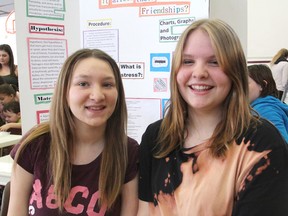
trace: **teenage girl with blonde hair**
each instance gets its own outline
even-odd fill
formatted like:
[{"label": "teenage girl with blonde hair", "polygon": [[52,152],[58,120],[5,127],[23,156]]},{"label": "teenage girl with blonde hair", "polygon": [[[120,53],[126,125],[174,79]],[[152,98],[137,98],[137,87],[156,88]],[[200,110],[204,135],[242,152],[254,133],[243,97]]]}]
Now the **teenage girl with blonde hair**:
[{"label": "teenage girl with blonde hair", "polygon": [[139,209],[138,216],[210,216],[229,215],[238,216],[267,215],[288,216],[288,153],[285,142],[277,130],[270,122],[253,115],[249,102],[248,75],[246,60],[240,41],[232,28],[222,20],[204,19],[193,22],[182,34],[177,45],[173,56],[171,76],[171,94],[169,106],[166,110],[164,119],[150,124],[143,135],[140,148],[139,195]]}]

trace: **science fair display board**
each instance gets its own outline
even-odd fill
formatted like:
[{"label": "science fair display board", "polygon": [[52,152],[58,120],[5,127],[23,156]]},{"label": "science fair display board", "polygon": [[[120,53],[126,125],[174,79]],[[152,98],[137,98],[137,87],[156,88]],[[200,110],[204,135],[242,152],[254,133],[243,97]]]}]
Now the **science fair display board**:
[{"label": "science fair display board", "polygon": [[[163,117],[165,105],[170,97],[169,81],[173,52],[181,34],[185,28],[197,19],[209,17],[209,0],[193,0],[189,1],[177,0],[87,0],[83,1],[47,0],[25,0],[16,7],[26,8],[26,14],[22,13],[18,18],[28,22],[20,29],[25,37],[16,41],[21,46],[28,58],[23,58],[22,66],[28,71],[21,75],[20,90],[24,92],[30,105],[30,109],[24,109],[24,131],[29,129],[35,124],[49,120],[49,109],[55,83],[61,67],[68,55],[80,48],[95,48],[103,50],[113,57],[119,66],[124,85],[128,110],[128,135],[140,142],[143,133],[149,124]],[[23,76],[24,80],[25,84],[21,84]],[[29,123],[25,123],[27,119],[29,115]]]}]

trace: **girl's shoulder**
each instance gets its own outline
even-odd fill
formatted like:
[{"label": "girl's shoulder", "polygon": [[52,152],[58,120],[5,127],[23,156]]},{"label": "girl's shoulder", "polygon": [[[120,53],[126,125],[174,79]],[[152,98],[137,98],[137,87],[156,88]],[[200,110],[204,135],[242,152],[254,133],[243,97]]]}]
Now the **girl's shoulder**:
[{"label": "girl's shoulder", "polygon": [[128,153],[129,155],[134,154],[138,154],[139,147],[139,143],[134,139],[128,136],[128,144],[127,142]]},{"label": "girl's shoulder", "polygon": [[[32,140],[27,143],[25,143],[25,147],[22,151],[26,153],[24,154],[38,154],[43,155],[47,154],[48,151],[50,146],[51,137],[49,132],[45,133],[32,139]],[[14,159],[15,156],[17,151],[23,143],[24,142],[26,142],[26,138],[30,135],[31,132],[29,131],[24,135],[20,141],[13,149],[10,154]]]},{"label": "girl's shoulder", "polygon": [[49,156],[50,142],[50,135],[49,133],[45,133],[41,135],[34,138],[30,141],[28,143],[24,143],[27,136],[26,137],[27,133],[20,141],[20,143],[15,146],[10,153],[11,157],[15,159],[17,151],[21,150],[18,155],[17,162],[20,166],[30,173],[33,174],[35,167],[40,167],[40,169],[46,166],[47,166]]},{"label": "girl's shoulder", "polygon": [[285,141],[276,127],[269,121],[263,118],[259,118],[259,120],[257,121],[252,122],[249,127],[236,141],[237,144],[250,143],[249,148],[248,150],[253,151],[261,152],[265,150],[271,150],[275,149],[280,148],[286,149],[286,143]]},{"label": "girl's shoulder", "polygon": [[159,130],[163,121],[163,119],[159,119],[161,120],[158,120],[148,125],[148,127],[146,129],[145,134],[147,134],[153,136],[157,136],[159,132]]},{"label": "girl's shoulder", "polygon": [[[158,136],[162,121],[162,119],[157,121],[156,121],[148,125],[144,133],[143,133],[140,145],[140,152],[146,151],[150,152],[154,150],[157,145],[158,140]],[[140,156],[141,158],[141,155]]]}]

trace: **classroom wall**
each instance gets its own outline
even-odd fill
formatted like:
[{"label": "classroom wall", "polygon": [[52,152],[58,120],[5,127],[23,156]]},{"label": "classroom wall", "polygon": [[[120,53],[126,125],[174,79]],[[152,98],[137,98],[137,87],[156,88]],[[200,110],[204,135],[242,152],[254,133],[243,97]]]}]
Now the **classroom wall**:
[{"label": "classroom wall", "polygon": [[0,44],[9,44],[13,52],[14,56],[14,61],[17,65],[17,57],[16,38],[15,19],[15,15],[14,11],[10,11],[12,12],[7,16],[0,16]]},{"label": "classroom wall", "polygon": [[248,5],[247,4],[247,0],[210,0],[210,17],[213,18],[218,18],[223,20],[229,24],[235,31],[238,35],[242,45],[244,51],[247,55],[247,46],[248,48],[247,39],[248,41],[247,34],[247,22],[248,24],[247,9]]},{"label": "classroom wall", "polygon": [[288,18],[287,16],[288,0],[278,0],[274,1],[268,0],[253,0],[249,1],[245,0],[240,1],[234,0],[210,0],[210,18],[219,18],[224,20],[232,26],[238,35],[240,39],[247,58],[248,62],[261,62],[265,63],[269,62],[276,52],[282,48],[288,48],[288,31],[287,24]]},{"label": "classroom wall", "polygon": [[287,25],[288,21],[288,0],[277,0],[273,1],[269,0],[252,0],[248,2],[248,15],[247,13],[248,21],[247,30],[248,58],[250,60],[270,60],[276,53],[276,52],[282,48],[288,48],[288,29]]}]

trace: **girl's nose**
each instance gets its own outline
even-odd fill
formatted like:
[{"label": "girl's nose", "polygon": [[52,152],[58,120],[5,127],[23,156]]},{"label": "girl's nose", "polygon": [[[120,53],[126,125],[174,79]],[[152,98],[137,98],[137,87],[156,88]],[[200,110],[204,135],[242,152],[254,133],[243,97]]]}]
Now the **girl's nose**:
[{"label": "girl's nose", "polygon": [[203,79],[208,77],[208,72],[206,66],[201,63],[199,63],[195,65],[192,75],[194,77],[192,78]]},{"label": "girl's nose", "polygon": [[92,87],[90,95],[90,99],[92,99],[96,101],[100,101],[104,99],[105,97],[105,96],[101,87]]}]

